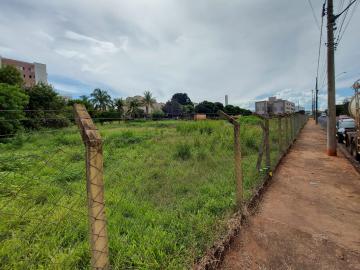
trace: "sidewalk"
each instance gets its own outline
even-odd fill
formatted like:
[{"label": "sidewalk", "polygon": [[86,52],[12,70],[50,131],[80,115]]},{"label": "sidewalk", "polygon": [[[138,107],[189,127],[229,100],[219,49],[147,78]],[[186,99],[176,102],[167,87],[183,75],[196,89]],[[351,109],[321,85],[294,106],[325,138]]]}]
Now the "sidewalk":
[{"label": "sidewalk", "polygon": [[250,218],[247,225],[243,227],[238,238],[234,241],[223,262],[222,269],[321,269],[360,269],[360,176],[350,163],[342,154],[338,152],[338,157],[327,157],[326,152],[326,138],[324,132],[310,120],[304,128],[291,151],[283,160],[273,178],[272,183],[266,192],[256,214]]}]

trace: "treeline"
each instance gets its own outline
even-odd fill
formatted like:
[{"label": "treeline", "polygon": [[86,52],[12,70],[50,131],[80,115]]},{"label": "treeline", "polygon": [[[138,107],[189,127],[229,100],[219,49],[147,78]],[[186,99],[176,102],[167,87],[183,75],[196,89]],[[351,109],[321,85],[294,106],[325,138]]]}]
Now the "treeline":
[{"label": "treeline", "polygon": [[175,118],[190,118],[196,113],[206,114],[209,117],[215,117],[218,111],[222,110],[231,115],[250,115],[251,111],[231,105],[224,106],[221,102],[214,102],[204,101],[198,104],[194,104],[186,93],[177,93],[173,95],[171,99],[164,104],[157,103],[150,91],[145,91],[142,96],[130,97],[126,99],[120,98],[112,99],[107,91],[97,88],[88,96],[84,95],[76,99],[66,99],[58,94],[51,85],[39,83],[31,87],[25,87],[20,72],[15,68],[11,66],[6,66],[0,69],[0,138],[10,136],[21,130],[35,130],[43,128],[59,128],[69,126],[73,120],[72,106],[76,103],[83,104],[87,109],[94,120],[101,123],[126,119],[148,118],[152,119]]},{"label": "treeline", "polygon": [[31,87],[25,87],[20,72],[15,68],[11,66],[6,66],[0,69],[0,135],[3,137],[9,136],[14,134],[20,130],[27,129],[39,129],[43,127],[53,127],[57,128],[61,127],[65,127],[69,125],[70,121],[66,112],[66,103],[64,99],[58,95],[50,85],[42,84],[37,84]]},{"label": "treeline", "polygon": [[204,101],[197,104],[193,103],[186,93],[175,93],[172,97],[164,106],[162,109],[165,114],[170,117],[180,117],[189,115],[193,115],[194,113],[205,114],[210,117],[213,116],[217,116],[217,111],[222,110],[230,115],[250,115],[253,113],[249,110],[240,108],[241,107],[230,105],[225,106],[220,102],[214,102]]}]

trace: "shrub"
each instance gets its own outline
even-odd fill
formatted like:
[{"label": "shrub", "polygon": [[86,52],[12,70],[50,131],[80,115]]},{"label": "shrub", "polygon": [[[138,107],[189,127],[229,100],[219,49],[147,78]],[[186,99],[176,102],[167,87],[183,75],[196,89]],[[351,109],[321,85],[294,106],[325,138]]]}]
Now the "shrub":
[{"label": "shrub", "polygon": [[176,147],[175,158],[177,158],[183,160],[187,160],[191,158],[191,146],[188,144],[181,143],[183,144],[178,144]]},{"label": "shrub", "polygon": [[24,107],[28,102],[28,97],[24,91],[20,87],[8,84],[0,83],[0,109],[5,111],[0,111],[0,135],[8,135],[16,133],[22,127],[21,122],[24,117],[24,113],[22,111]]},{"label": "shrub", "polygon": [[155,111],[151,114],[151,118],[154,120],[156,120],[163,119],[165,117],[165,113],[162,111]]}]

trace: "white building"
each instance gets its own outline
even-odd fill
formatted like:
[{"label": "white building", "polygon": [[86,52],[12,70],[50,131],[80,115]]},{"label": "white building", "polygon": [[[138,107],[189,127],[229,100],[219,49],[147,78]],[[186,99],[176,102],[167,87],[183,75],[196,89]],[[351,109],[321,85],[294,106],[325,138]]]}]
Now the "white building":
[{"label": "white building", "polygon": [[292,102],[286,100],[280,99],[275,98],[277,97],[269,97],[269,101],[261,101],[255,102],[255,110],[257,114],[277,114],[294,113],[295,111],[295,104]]}]

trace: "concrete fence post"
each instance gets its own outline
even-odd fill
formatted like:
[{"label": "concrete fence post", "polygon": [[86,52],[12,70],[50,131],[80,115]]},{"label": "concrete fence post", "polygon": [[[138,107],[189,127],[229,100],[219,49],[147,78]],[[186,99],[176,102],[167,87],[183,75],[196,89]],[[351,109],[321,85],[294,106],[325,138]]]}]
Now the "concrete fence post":
[{"label": "concrete fence post", "polygon": [[292,143],[294,142],[295,138],[295,129],[296,131],[295,124],[295,114],[292,114],[291,118],[292,122]]},{"label": "concrete fence post", "polygon": [[270,149],[270,138],[269,119],[267,116],[265,119],[265,158],[266,166],[269,172],[270,172],[271,166]]},{"label": "concrete fence post", "polygon": [[236,202],[238,209],[242,210],[243,194],[243,180],[241,154],[240,132],[240,124],[232,117],[228,115],[222,111],[218,111],[218,114],[227,120],[233,125],[234,131],[234,154],[236,185]]},{"label": "concrete fence post", "polygon": [[80,131],[86,150],[86,168],[87,190],[89,225],[89,231],[91,254],[91,269],[102,270],[106,270],[110,268],[107,230],[106,226],[107,226],[105,214],[104,192],[103,171],[103,159],[102,140],[100,135],[85,107],[80,104],[74,104],[74,109],[75,119]]},{"label": "concrete fence post", "polygon": [[289,134],[288,129],[288,119],[289,119],[287,115],[286,114],[284,118],[285,120],[285,136],[284,134],[285,140],[285,150],[287,150],[289,144],[289,140],[288,135]]},{"label": "concrete fence post", "polygon": [[282,130],[282,116],[279,116],[278,119],[278,140],[279,150],[279,154],[282,155],[283,151],[283,146],[282,142],[283,138],[281,137],[283,137]]}]

